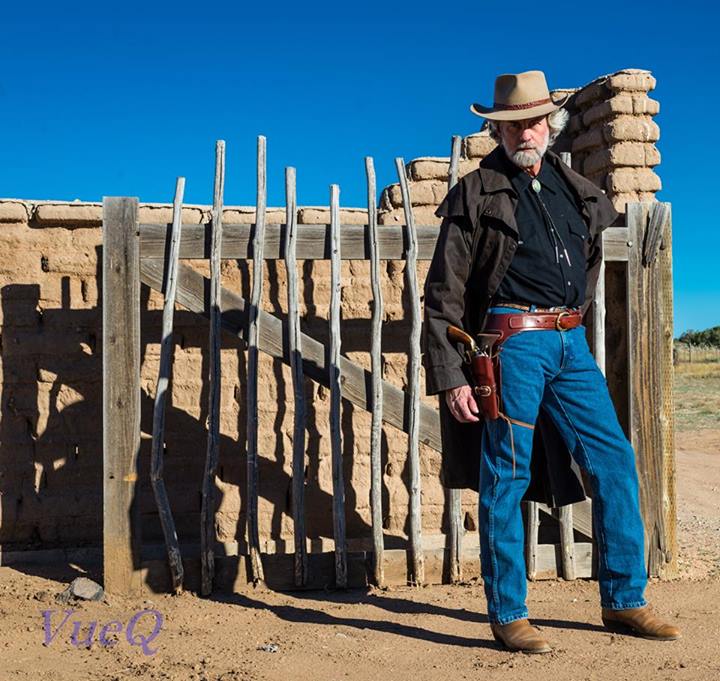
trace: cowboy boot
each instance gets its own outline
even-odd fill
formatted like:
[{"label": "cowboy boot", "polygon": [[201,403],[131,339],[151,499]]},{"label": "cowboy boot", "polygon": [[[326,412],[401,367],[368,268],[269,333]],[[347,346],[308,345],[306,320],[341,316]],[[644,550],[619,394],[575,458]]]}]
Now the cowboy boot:
[{"label": "cowboy boot", "polygon": [[661,640],[674,640],[682,637],[679,628],[667,623],[652,613],[649,606],[616,610],[602,608],[602,620],[606,628],[616,633],[633,633],[648,639]]},{"label": "cowboy boot", "polygon": [[551,651],[550,645],[526,619],[520,619],[504,625],[496,623],[491,623],[491,630],[495,640],[503,644],[511,651],[518,651],[526,653],[546,653]]}]

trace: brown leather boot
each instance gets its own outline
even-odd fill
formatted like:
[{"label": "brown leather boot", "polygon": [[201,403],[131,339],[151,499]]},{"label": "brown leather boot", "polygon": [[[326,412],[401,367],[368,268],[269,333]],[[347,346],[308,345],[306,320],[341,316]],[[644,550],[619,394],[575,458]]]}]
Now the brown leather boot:
[{"label": "brown leather boot", "polygon": [[649,605],[644,607],[625,609],[620,610],[602,609],[602,621],[609,630],[620,633],[634,633],[647,639],[660,640],[675,640],[681,637],[680,629],[667,623],[652,613]]},{"label": "brown leather boot", "polygon": [[526,619],[520,619],[504,625],[495,623],[491,623],[491,630],[495,640],[505,645],[509,650],[535,654],[540,653],[546,653],[551,651],[550,645]]}]

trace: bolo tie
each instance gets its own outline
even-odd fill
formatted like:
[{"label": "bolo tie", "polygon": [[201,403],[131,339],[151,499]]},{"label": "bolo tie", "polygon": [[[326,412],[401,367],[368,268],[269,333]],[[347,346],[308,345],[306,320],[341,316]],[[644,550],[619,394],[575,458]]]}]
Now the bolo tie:
[{"label": "bolo tie", "polygon": [[564,256],[569,267],[572,267],[571,260],[565,244],[555,225],[555,224],[547,208],[540,195],[542,185],[536,177],[532,177],[531,187],[540,206],[544,214],[547,219],[546,224],[554,247],[556,264],[560,264],[559,255],[558,242],[561,244]]}]

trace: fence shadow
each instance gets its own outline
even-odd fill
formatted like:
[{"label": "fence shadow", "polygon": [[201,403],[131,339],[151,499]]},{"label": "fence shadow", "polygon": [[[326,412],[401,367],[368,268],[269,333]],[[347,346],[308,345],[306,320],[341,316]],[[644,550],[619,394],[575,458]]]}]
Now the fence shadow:
[{"label": "fence shadow", "polygon": [[[9,557],[17,569],[42,576],[58,575],[58,561],[69,562],[70,548],[76,568],[63,573],[68,578],[83,570],[101,580],[103,483],[102,414],[102,250],[97,247],[96,290],[84,280],[79,289],[69,276],[60,278],[59,301],[42,300],[38,284],[9,284],[0,289],[3,318],[2,351],[3,380],[0,425],[0,539],[5,563]],[[173,380],[182,383],[168,402],[165,435],[165,480],[183,554],[191,555],[199,542],[201,494],[207,432],[208,320],[182,309],[175,311],[173,350],[199,380],[175,373]],[[216,522],[220,535],[237,541],[239,551],[244,553],[246,428],[245,393],[247,379],[243,341],[223,333],[223,357],[232,352],[237,359],[237,375],[222,378],[234,387],[237,436],[221,435],[215,504]],[[153,407],[161,328],[162,311],[147,287],[141,286],[141,439],[135,500],[145,555],[156,555],[163,537],[149,478]],[[281,360],[273,360],[272,374],[277,386],[277,409],[272,422],[274,441],[260,441],[260,498],[272,508],[268,529],[274,538],[287,531],[291,508],[290,451],[286,449],[283,428],[287,428],[286,398],[292,395],[292,387],[285,384]],[[317,411],[318,385],[306,378],[305,389],[307,408],[306,528],[310,539],[332,538],[332,492],[320,486],[319,468],[322,456],[329,456],[316,420],[325,416]],[[368,499],[360,499],[352,485],[356,463],[355,425],[358,411],[344,400],[341,423],[346,491],[347,537],[370,537],[369,520]],[[349,320],[343,323],[344,351],[362,348],[358,331],[367,320]],[[282,293],[275,284],[268,293],[274,314],[285,320],[280,300]],[[323,342],[323,319],[302,320],[306,330]],[[250,279],[246,263],[239,267],[241,289],[249,291]],[[22,552],[40,551],[37,562],[19,561]],[[305,277],[305,298],[312,300],[314,279]],[[382,450],[383,468],[387,462],[388,444],[384,434]],[[268,260],[271,281],[277,281],[276,264]],[[390,494],[383,484],[383,505],[386,510]],[[389,538],[388,548],[406,544]]]}]

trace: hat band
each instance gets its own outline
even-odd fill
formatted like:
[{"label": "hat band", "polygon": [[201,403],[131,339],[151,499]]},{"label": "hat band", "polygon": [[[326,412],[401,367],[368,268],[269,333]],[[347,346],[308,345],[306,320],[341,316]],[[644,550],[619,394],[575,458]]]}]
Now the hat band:
[{"label": "hat band", "polygon": [[539,100],[522,104],[500,104],[494,103],[494,110],[521,110],[526,109],[533,108],[537,106],[545,104],[552,103],[552,99],[548,98],[547,99]]}]

